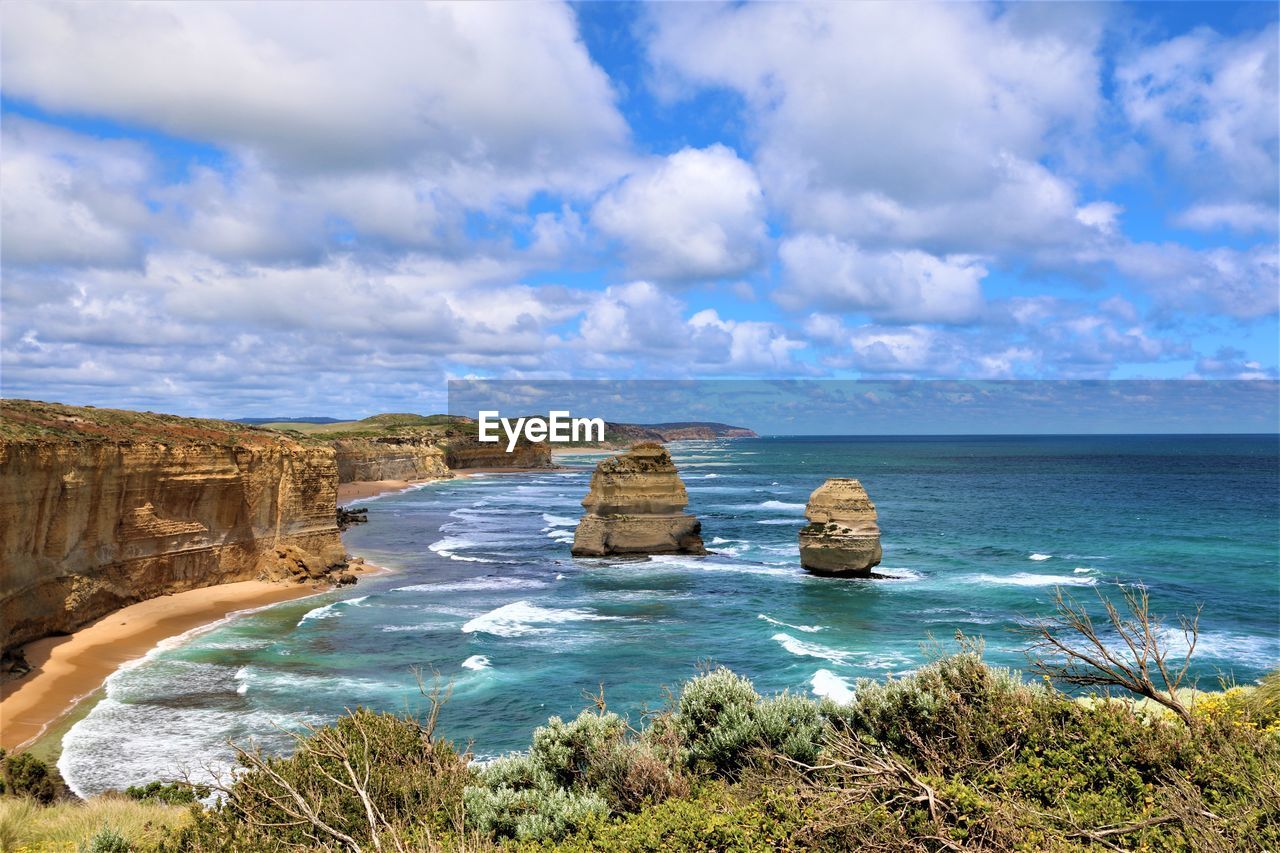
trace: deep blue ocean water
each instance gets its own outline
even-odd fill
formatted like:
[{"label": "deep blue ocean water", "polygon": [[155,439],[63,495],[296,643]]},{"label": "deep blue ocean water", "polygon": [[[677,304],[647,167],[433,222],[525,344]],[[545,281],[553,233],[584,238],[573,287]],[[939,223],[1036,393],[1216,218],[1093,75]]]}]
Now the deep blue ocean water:
[{"label": "deep blue ocean water", "polygon": [[[989,661],[1025,667],[1019,620],[1049,614],[1055,586],[1087,600],[1122,584],[1145,583],[1157,611],[1172,618],[1204,605],[1195,669],[1202,686],[1215,687],[1223,676],[1245,684],[1280,664],[1280,440],[1275,436],[1128,436],[1110,437],[772,438],[674,444],[671,448],[714,556],[575,561],[568,552],[595,457],[566,457],[567,470],[482,476],[437,483],[367,502],[370,521],[344,534],[349,551],[396,570],[350,588],[261,610],[166,643],[108,680],[106,698],[66,735],[60,768],[82,794],[117,788],[228,760],[227,738],[285,748],[289,739],[276,727],[327,721],[357,705],[397,711],[422,710],[414,668],[454,682],[443,731],[486,757],[527,746],[531,730],[553,714],[574,715],[602,685],[610,708],[634,716],[663,703],[663,688],[690,677],[709,661],[750,676],[763,693],[782,690],[846,697],[858,678],[909,673],[958,630],[985,638]],[[796,539],[809,493],[830,476],[857,476],[878,506],[887,581],[808,577],[799,566]]]}]

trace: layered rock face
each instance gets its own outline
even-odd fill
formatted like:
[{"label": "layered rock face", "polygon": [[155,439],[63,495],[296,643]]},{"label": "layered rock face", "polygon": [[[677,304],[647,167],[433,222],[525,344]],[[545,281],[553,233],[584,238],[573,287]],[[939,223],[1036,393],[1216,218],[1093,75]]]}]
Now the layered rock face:
[{"label": "layered rock face", "polygon": [[810,523],[799,534],[802,567],[814,573],[835,576],[870,576],[872,568],[880,563],[882,554],[876,509],[859,480],[847,478],[831,478],[811,494],[805,513]]},{"label": "layered rock face", "polygon": [[626,554],[706,553],[700,534],[701,525],[697,518],[683,512],[688,502],[687,492],[666,449],[656,444],[639,444],[627,452],[600,462],[593,475],[588,495],[582,502],[587,511],[576,529],[572,552],[576,556],[602,556]]},{"label": "layered rock face", "polygon": [[496,443],[482,442],[473,437],[457,438],[451,437],[446,440],[445,452],[447,464],[450,469],[499,468],[555,468],[552,458],[552,445],[545,442],[534,443],[521,439],[510,453],[506,452],[505,440]]},{"label": "layered rock face", "polygon": [[340,483],[392,480],[408,481],[439,479],[452,477],[447,464],[445,452],[432,437],[404,436],[388,436],[370,439],[341,439],[330,442],[335,450],[338,479]]},{"label": "layered rock face", "polygon": [[0,440],[0,651],[52,634],[68,632],[119,607],[157,596],[216,584],[262,577],[299,580],[318,579],[346,565],[335,519],[337,471],[332,448],[305,445],[277,434],[213,422],[3,400]]}]

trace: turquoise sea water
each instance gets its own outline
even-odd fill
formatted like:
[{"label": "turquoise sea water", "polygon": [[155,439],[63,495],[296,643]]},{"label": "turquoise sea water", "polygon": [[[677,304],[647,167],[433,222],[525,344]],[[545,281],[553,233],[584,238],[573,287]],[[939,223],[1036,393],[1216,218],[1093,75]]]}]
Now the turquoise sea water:
[{"label": "turquoise sea water", "polygon": [[[773,438],[675,444],[672,449],[713,556],[575,561],[568,550],[595,457],[569,457],[570,470],[484,476],[429,485],[368,502],[370,522],[345,533],[348,550],[396,570],[347,589],[258,611],[170,642],[108,680],[107,698],[67,734],[60,767],[77,790],[90,793],[227,762],[227,738],[284,748],[290,740],[277,727],[327,721],[356,704],[397,711],[421,709],[413,668],[453,680],[453,694],[442,718],[445,733],[487,757],[527,745],[531,730],[553,714],[574,715],[602,684],[610,707],[634,716],[663,702],[662,688],[694,675],[701,662],[724,664],[754,679],[758,688],[846,697],[858,678],[907,673],[927,660],[930,638],[947,642],[957,630],[985,637],[990,661],[1017,667],[1025,664],[1017,620],[1049,613],[1055,585],[1086,598],[1138,581],[1147,585],[1157,610],[1172,617],[1204,605],[1196,669],[1203,685],[1215,686],[1221,674],[1247,683],[1280,663],[1280,444],[1275,436],[1130,436],[1122,437]],[[879,508],[887,581],[810,578],[799,567],[796,540],[807,495],[828,476],[858,476]]]}]

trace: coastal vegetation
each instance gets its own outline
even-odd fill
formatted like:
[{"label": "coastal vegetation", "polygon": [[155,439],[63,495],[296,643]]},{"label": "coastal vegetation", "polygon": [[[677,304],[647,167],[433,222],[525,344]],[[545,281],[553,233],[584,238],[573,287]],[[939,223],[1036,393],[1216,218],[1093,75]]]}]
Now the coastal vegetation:
[{"label": "coastal vegetation", "polygon": [[[439,737],[435,727],[448,687],[423,688],[428,710],[418,718],[356,709],[328,726],[303,730],[291,756],[268,755],[249,744],[238,747],[239,772],[218,789],[215,806],[167,804],[185,798],[158,784],[131,792],[138,800],[99,796],[88,803],[41,806],[29,798],[5,797],[0,812],[0,841],[9,850],[62,839],[73,822],[86,849],[195,851],[308,849],[391,850],[516,849],[530,851],[649,850],[1066,850],[1089,849],[1226,851],[1280,848],[1280,675],[1213,693],[1189,693],[1181,664],[1190,657],[1148,613],[1145,594],[1133,593],[1108,608],[1093,635],[1114,639],[1102,658],[1080,629],[1080,605],[1060,597],[1056,616],[1033,623],[1039,681],[984,663],[982,641],[957,635],[958,646],[899,680],[862,681],[847,704],[790,694],[760,696],[749,680],[724,668],[708,668],[670,694],[664,708],[633,721],[610,711],[602,690],[575,719],[553,718],[533,732],[529,750],[480,765],[464,747]],[[1084,698],[1065,691],[1075,682],[1101,690]],[[1047,637],[1062,641],[1055,654],[1044,646]],[[1197,626],[1185,623],[1192,649]]]}]

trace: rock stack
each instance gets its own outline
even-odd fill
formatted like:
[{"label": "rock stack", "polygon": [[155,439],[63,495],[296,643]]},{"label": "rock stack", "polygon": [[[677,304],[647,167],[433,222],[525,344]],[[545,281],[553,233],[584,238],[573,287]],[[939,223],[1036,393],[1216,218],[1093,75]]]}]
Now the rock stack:
[{"label": "rock stack", "polygon": [[683,553],[701,555],[706,553],[700,534],[701,525],[697,518],[683,512],[688,502],[687,492],[666,449],[659,444],[641,443],[622,454],[600,461],[593,475],[588,494],[582,503],[586,510],[576,530],[572,551],[573,556],[593,556]]},{"label": "rock stack", "polygon": [[872,568],[880,563],[882,555],[876,509],[859,480],[848,478],[831,478],[811,494],[805,513],[809,523],[799,534],[802,567],[812,573],[831,576],[870,576]]}]

